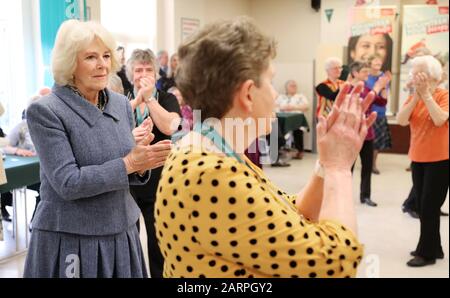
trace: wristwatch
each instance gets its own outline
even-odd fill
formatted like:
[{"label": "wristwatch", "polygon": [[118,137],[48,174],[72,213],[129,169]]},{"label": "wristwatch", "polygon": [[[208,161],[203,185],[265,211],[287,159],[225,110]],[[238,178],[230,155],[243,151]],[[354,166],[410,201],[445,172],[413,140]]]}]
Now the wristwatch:
[{"label": "wristwatch", "polygon": [[151,103],[152,101],[156,101],[156,98],[153,96],[145,100],[146,103]]},{"label": "wristwatch", "polygon": [[321,178],[324,178],[325,174],[325,172],[323,166],[321,165],[319,160],[317,160],[315,166],[314,171],[315,175]]}]

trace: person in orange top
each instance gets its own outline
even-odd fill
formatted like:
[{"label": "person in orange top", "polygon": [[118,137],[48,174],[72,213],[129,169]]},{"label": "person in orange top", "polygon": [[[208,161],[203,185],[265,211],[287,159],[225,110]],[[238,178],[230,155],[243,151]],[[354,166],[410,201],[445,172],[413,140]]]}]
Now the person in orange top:
[{"label": "person in orange top", "polygon": [[408,266],[417,267],[433,264],[439,259],[443,258],[443,252],[440,239],[440,209],[445,200],[449,185],[449,121],[449,99],[448,90],[437,88],[442,76],[442,67],[438,60],[432,56],[422,56],[415,58],[412,62],[412,85],[415,90],[405,103],[399,112],[397,118],[398,123],[404,126],[409,125],[411,133],[409,156],[412,161],[412,168],[413,186],[419,199],[419,210],[421,226],[419,242],[415,251],[410,253],[415,257],[407,263]]},{"label": "person in orange top", "polygon": [[327,73],[327,79],[323,82],[316,86],[316,90],[318,97],[318,104],[316,112],[316,116],[319,117],[320,116],[327,117],[331,111],[335,100],[340,91],[340,90],[344,83],[345,82],[339,79],[341,75],[342,69],[342,63],[340,59],[333,57],[326,59],[325,65],[325,69]]}]

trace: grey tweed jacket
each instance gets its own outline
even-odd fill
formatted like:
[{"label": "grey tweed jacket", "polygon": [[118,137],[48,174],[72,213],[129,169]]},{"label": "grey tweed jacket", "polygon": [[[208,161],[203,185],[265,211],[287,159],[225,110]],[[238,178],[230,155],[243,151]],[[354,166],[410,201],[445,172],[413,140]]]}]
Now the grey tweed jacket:
[{"label": "grey tweed jacket", "polygon": [[32,225],[36,229],[85,235],[111,235],[123,232],[138,221],[140,211],[129,191],[129,184],[141,185],[148,181],[150,173],[141,179],[136,173],[128,176],[122,158],[131,151],[135,144],[132,134],[133,118],[130,104],[126,97],[107,90],[109,100],[103,112],[99,109],[66,87],[55,85],[51,94],[40,99],[27,109],[27,119],[31,136],[40,160],[40,174],[41,184],[40,193],[41,201],[36,212]]}]

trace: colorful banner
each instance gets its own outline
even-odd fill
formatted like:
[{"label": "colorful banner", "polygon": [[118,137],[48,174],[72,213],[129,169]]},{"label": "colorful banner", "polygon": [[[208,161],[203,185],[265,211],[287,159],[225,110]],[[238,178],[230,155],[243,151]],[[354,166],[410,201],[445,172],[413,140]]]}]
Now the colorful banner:
[{"label": "colorful banner", "polygon": [[347,63],[350,64],[355,61],[366,61],[371,55],[376,54],[380,55],[383,61],[382,71],[391,71],[392,67],[393,33],[393,28],[396,12],[395,6],[370,6],[368,7],[356,7],[351,9],[350,16],[351,21],[348,48]]},{"label": "colorful banner", "polygon": [[[449,6],[425,5],[410,5],[404,6],[402,40],[401,54],[399,108],[401,107],[408,97],[409,91],[406,86],[409,79],[409,75],[411,68],[411,61],[415,56],[430,54],[436,57],[444,65],[444,71],[448,72],[449,48]],[[448,89],[448,81],[442,85]]]},{"label": "colorful banner", "polygon": [[40,0],[40,20],[41,40],[44,69],[44,84],[47,86],[52,86],[54,81],[52,76],[50,67],[51,59],[51,52],[53,48],[57,32],[61,24],[68,19],[80,19],[80,4],[81,0]]}]

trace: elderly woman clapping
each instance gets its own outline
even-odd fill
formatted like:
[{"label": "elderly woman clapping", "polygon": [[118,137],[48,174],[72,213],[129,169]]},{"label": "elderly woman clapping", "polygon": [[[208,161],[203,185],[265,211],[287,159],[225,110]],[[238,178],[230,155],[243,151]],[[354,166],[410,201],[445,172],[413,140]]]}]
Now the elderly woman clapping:
[{"label": "elderly woman clapping", "polygon": [[419,242],[415,250],[410,253],[415,257],[407,263],[408,266],[419,267],[434,264],[436,260],[444,257],[440,237],[440,209],[445,201],[449,185],[449,111],[449,99],[448,90],[437,87],[442,77],[442,67],[438,60],[432,56],[419,56],[412,61],[411,84],[414,90],[399,112],[397,118],[399,124],[404,126],[410,125],[411,137],[409,156],[412,161],[412,169],[413,187],[418,198],[419,204],[418,208],[421,225]]},{"label": "elderly woman clapping", "polygon": [[148,145],[155,136],[149,132],[137,146],[132,135],[133,123],[132,110],[127,98],[107,89],[108,79],[118,68],[115,51],[116,46],[113,37],[100,24],[70,20],[62,24],[58,32],[52,56],[52,67],[55,84],[51,93],[30,106],[27,111],[27,119],[31,136],[40,159],[41,181],[40,193],[42,200],[36,212],[30,246],[26,261],[24,277],[146,277],[147,273],[136,224],[140,212],[130,193],[130,185],[146,183],[152,173],[148,170],[160,166],[164,163],[171,146],[170,142],[162,142],[152,146]]},{"label": "elderly woman clapping", "polygon": [[364,113],[374,99],[372,92],[363,100],[359,100],[363,85],[357,85],[349,95],[349,84],[343,86],[328,117],[319,116],[318,135],[319,161],[315,172],[304,189],[295,196],[290,196],[273,184],[261,170],[245,157],[244,152],[256,138],[270,133],[273,111],[277,94],[272,85],[275,69],[272,61],[276,53],[275,42],[259,31],[252,21],[244,18],[210,24],[184,42],[178,50],[180,61],[177,84],[187,103],[194,109],[201,110],[204,123],[195,123],[194,130],[184,137],[168,158],[159,185],[155,209],[157,234],[160,248],[165,258],[164,277],[336,277],[355,276],[357,267],[362,258],[363,248],[356,236],[356,221],[352,191],[351,168],[361,148],[369,126],[375,121],[376,112],[366,118]]},{"label": "elderly woman clapping", "polygon": [[[147,130],[151,129],[155,137],[153,143],[165,140],[170,140],[173,133],[177,130],[181,120],[181,116],[180,107],[176,98],[173,94],[167,93],[156,88],[155,83],[157,79],[158,69],[154,53],[150,50],[135,49],[127,63],[127,76],[134,86],[134,91],[129,94],[134,112],[135,120],[137,128],[133,131],[135,138],[140,139]],[[156,199],[156,192],[160,177],[162,167],[153,170],[150,180],[144,185],[131,186],[131,193],[138,204],[144,217],[146,225],[151,276],[154,277],[162,277],[162,269],[163,259],[157,244],[156,234],[154,228],[154,203]],[[149,126],[149,121],[154,124]]]}]

